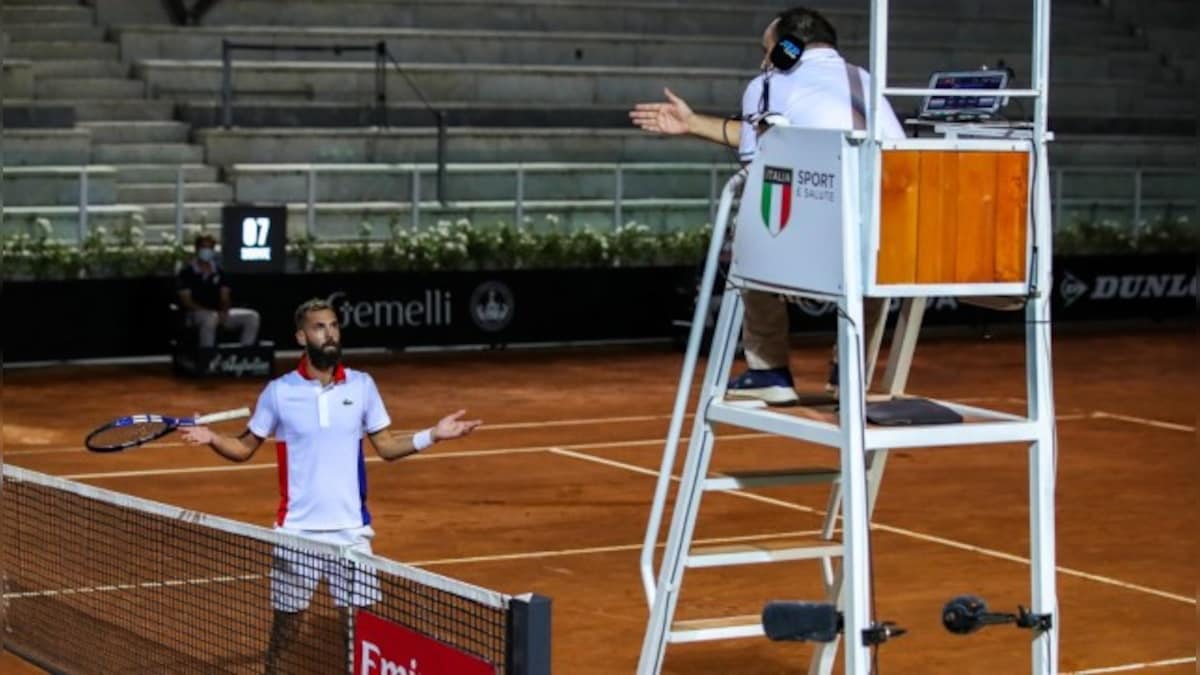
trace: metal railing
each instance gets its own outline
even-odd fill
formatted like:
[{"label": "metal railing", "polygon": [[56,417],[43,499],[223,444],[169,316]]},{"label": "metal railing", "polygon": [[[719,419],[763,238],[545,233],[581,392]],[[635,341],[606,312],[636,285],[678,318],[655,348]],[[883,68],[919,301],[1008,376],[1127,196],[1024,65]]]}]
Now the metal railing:
[{"label": "metal railing", "polygon": [[[513,178],[512,206],[514,223],[519,227],[524,223],[531,200],[527,198],[527,184],[531,174],[611,173],[612,218],[615,225],[623,223],[629,208],[648,198],[630,198],[629,184],[645,174],[668,173],[677,175],[708,174],[707,190],[674,199],[706,200],[710,222],[716,209],[721,183],[734,169],[733,164],[688,162],[682,163],[564,163],[531,162],[496,164],[453,164],[442,167],[432,163],[384,164],[328,164],[234,165],[234,173],[273,175],[302,173],[305,177],[304,207],[308,234],[317,234],[317,207],[323,203],[316,198],[321,177],[343,174],[395,175],[409,183],[409,200],[397,200],[408,205],[413,228],[420,226],[422,213],[427,203],[421,196],[422,177],[428,175],[511,174]],[[1197,176],[1195,169],[1155,167],[1098,167],[1077,166],[1051,169],[1055,226],[1065,223],[1068,209],[1099,208],[1127,210],[1135,233],[1145,225],[1146,216],[1152,209],[1177,208],[1180,213],[1196,209],[1196,195],[1190,192],[1148,197],[1145,193],[1148,180],[1168,176]],[[1107,176],[1122,178],[1128,190],[1101,196],[1069,196],[1072,177]],[[90,204],[89,189],[96,166],[82,166],[78,168],[77,237],[80,242],[88,236],[90,216],[96,205]],[[186,166],[180,164],[175,172],[174,211],[174,235],[181,241],[188,218]],[[37,207],[16,207],[6,205],[10,222],[17,222],[23,213],[36,211]],[[35,174],[46,167],[8,167],[3,175]],[[581,203],[590,200],[565,196],[560,201]]]},{"label": "metal railing", "polygon": [[[613,223],[623,223],[626,202],[626,182],[630,175],[669,171],[679,174],[705,174],[709,177],[707,195],[694,195],[695,199],[707,199],[710,221],[715,212],[722,177],[734,172],[733,165],[716,163],[557,163],[531,162],[498,164],[456,164],[445,167],[445,174],[512,174],[514,182],[513,195],[513,218],[518,227],[525,222],[526,200],[526,182],[529,174],[555,174],[608,171],[612,173],[613,198],[612,203]],[[404,175],[410,183],[409,191],[410,218],[413,228],[419,227],[423,206],[421,196],[422,176],[439,171],[437,165],[420,163],[402,164],[369,164],[235,165],[234,171],[243,174],[261,173],[272,174],[302,172],[305,176],[305,205],[307,232],[316,233],[317,186],[321,174],[367,173]],[[586,201],[564,197],[563,201]]]}]

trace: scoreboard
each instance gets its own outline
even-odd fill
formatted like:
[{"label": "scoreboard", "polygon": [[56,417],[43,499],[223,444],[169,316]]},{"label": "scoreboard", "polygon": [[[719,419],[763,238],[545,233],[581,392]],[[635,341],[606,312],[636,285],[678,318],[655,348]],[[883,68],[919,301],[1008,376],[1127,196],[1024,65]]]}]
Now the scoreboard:
[{"label": "scoreboard", "polygon": [[287,211],[285,206],[264,206],[236,204],[224,206],[222,212],[222,265],[227,272],[235,274],[280,273],[285,271]]}]

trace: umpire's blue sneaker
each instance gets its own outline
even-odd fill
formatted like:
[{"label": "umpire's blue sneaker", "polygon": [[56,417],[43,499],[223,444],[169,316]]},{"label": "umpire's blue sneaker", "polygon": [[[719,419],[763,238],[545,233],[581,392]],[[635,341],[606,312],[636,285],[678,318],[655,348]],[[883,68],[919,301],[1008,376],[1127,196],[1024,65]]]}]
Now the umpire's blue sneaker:
[{"label": "umpire's blue sneaker", "polygon": [[726,397],[732,399],[754,399],[763,401],[771,405],[790,405],[798,402],[798,395],[794,388],[793,379],[788,368],[774,368],[776,369],[748,370],[729,382]]}]

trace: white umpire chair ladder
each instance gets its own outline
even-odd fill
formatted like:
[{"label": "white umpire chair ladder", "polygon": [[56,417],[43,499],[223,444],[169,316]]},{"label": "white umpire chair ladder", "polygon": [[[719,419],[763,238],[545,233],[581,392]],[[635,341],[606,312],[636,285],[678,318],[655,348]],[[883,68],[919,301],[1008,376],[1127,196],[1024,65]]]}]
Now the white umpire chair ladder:
[{"label": "white umpire chair ladder", "polygon": [[[763,134],[755,161],[725,184],[714,225],[641,556],[641,573],[650,611],[638,668],[639,675],[660,674],[669,643],[763,636],[759,615],[673,621],[686,568],[807,560],[820,560],[825,599],[843,612],[844,673],[860,675],[871,673],[870,648],[863,635],[879,619],[871,615],[869,523],[890,449],[1022,442],[1028,444],[1031,581],[1030,612],[1049,616],[1049,629],[1036,629],[1029,649],[1033,675],[1057,674],[1058,623],[1055,578],[1055,430],[1050,361],[1051,219],[1047,141],[1050,0],[1033,0],[1031,88],[1003,90],[1006,97],[1033,99],[1033,123],[1025,126],[941,125],[941,137],[884,140],[877,116],[885,95],[916,97],[936,94],[938,90],[887,87],[887,0],[871,0],[871,103],[866,132],[839,132],[780,127]],[[1025,305],[1027,412],[1021,416],[938,400],[965,418],[962,424],[880,427],[866,424],[866,394],[888,313],[874,326],[863,327],[863,298],[902,298],[902,305],[881,387],[884,397],[903,396],[927,297],[1020,298]],[[882,222],[896,220],[883,212],[885,175],[897,165],[921,166],[932,154],[950,155],[956,169],[989,156],[1005,166],[1024,167],[1024,206],[1014,227],[1021,240],[1005,242],[1020,268],[982,276],[943,271],[907,279],[886,267],[898,240]],[[835,418],[822,420],[778,410],[727,402],[725,395],[744,312],[738,287],[836,303],[838,315],[839,404]],[[807,541],[779,541],[710,547],[691,544],[704,492],[814,483],[831,485],[821,537]],[[839,468],[732,472],[709,476],[717,422],[839,449]],[[654,559],[718,265],[735,198],[743,190],[728,287],[724,290],[660,567],[655,573]],[[799,172],[816,169],[836,175],[836,206],[810,201],[793,207],[794,229],[805,229],[792,246],[759,215],[766,165],[785,172],[772,174],[771,184],[786,179],[787,189],[796,189]],[[829,675],[834,667],[839,641],[817,645],[808,668],[810,675]],[[994,95],[994,90],[958,90],[958,95]],[[834,535],[839,516],[842,530],[840,542]],[[940,626],[921,626],[911,630],[940,630]]]}]

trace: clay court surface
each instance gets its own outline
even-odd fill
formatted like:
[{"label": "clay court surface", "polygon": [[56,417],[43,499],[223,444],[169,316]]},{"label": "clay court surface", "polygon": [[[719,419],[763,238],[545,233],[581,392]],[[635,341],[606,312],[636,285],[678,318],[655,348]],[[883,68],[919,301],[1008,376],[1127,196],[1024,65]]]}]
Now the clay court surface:
[{"label": "clay court surface", "polygon": [[[553,671],[567,675],[634,672],[648,611],[638,575],[638,556],[683,355],[662,347],[348,357],[348,363],[374,374],[398,429],[417,429],[462,406],[487,423],[471,437],[397,463],[368,460],[369,496],[380,554],[509,593],[535,591],[553,598]],[[1064,672],[1195,673],[1196,667],[1197,350],[1193,326],[1098,333],[1062,332],[1054,343],[1058,435],[1058,577],[1062,632],[1059,663]],[[954,594],[972,593],[987,597],[993,611],[1012,611],[1029,599],[1026,451],[1014,445],[894,452],[883,485],[872,537],[877,614],[910,630],[878,653],[881,673],[1029,673],[1029,634],[1007,625],[965,637],[949,635],[939,624],[940,608]],[[180,414],[253,405],[262,382],[197,382],[172,378],[165,366],[56,367],[3,373],[3,461],[135,495],[268,526],[278,501],[274,447],[265,445],[248,465],[233,465],[204,448],[180,446],[176,437],[122,455],[92,455],[81,448],[86,430],[115,416],[137,412]],[[976,337],[928,340],[919,345],[908,391],[1012,411],[1024,409],[1023,340]],[[677,619],[757,613],[768,599],[819,599],[819,563],[811,561],[688,571]],[[706,495],[696,533],[699,540],[774,537],[819,529],[827,492],[822,486]],[[811,647],[761,638],[668,647],[668,673],[762,674],[805,671]],[[836,451],[723,427],[712,467],[719,470],[836,465]],[[815,391],[824,377],[827,346],[816,340],[793,350],[793,371]],[[27,672],[27,667],[9,655],[0,657],[0,672]]]}]

